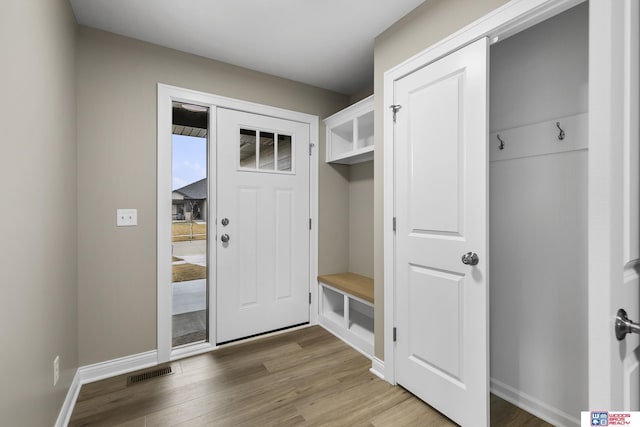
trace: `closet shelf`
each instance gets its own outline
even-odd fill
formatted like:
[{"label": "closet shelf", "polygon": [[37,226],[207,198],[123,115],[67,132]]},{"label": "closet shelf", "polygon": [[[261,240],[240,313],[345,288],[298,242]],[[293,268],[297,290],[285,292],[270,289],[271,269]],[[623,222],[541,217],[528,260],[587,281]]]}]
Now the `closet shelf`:
[{"label": "closet shelf", "polygon": [[374,156],[374,99],[373,95],[338,112],[324,120],[326,127],[326,163],[353,164],[373,160]]},{"label": "closet shelf", "polygon": [[374,159],[374,149],[373,145],[349,152],[348,152],[327,162],[332,163],[347,164],[349,165],[366,162]]}]

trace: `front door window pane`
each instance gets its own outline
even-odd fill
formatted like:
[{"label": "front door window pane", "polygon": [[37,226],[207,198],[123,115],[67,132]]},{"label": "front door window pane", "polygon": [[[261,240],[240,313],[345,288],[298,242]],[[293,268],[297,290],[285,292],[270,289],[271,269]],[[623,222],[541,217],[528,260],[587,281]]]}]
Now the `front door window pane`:
[{"label": "front door window pane", "polygon": [[293,136],[265,130],[240,128],[239,133],[239,139],[237,143],[239,148],[239,166],[241,170],[249,171],[278,172],[291,173],[293,170]]},{"label": "front door window pane", "polygon": [[292,145],[291,136],[287,135],[278,135],[277,154],[278,163],[277,171],[291,171],[291,157]]},{"label": "front door window pane", "polygon": [[240,129],[240,167],[245,168],[255,169],[256,165],[256,130]]},{"label": "front door window pane", "polygon": [[274,143],[274,134],[270,132],[260,132],[259,168],[259,169],[264,170],[274,170],[274,152],[275,148]]}]

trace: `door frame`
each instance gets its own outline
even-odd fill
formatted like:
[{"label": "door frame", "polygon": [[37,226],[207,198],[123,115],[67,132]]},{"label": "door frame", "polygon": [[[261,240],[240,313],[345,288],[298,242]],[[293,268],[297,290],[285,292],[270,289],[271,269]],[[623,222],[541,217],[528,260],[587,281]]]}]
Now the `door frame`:
[{"label": "door frame", "polygon": [[[617,246],[630,260],[639,258],[638,239],[638,165],[631,161],[629,153],[637,155],[638,101],[637,86],[624,71],[629,59],[629,52],[638,51],[638,41],[633,32],[620,30],[627,25],[637,29],[639,18],[626,16],[631,1],[590,0],[589,38],[589,149],[591,153],[588,168],[589,226],[589,238],[588,328],[590,340],[598,341],[596,337],[609,338],[613,333],[614,318],[597,304],[602,301],[611,302],[611,283],[622,279],[622,273],[610,270],[612,259],[611,248]],[[383,239],[384,243],[384,358],[383,367],[378,360],[373,367],[377,372],[383,372],[385,380],[395,385],[395,345],[392,338],[395,324],[395,233],[392,228],[395,214],[395,170],[393,112],[388,106],[394,105],[394,83],[403,77],[482,37],[488,37],[492,44],[543,21],[581,3],[586,0],[513,0],[385,72],[383,105],[384,181]],[[591,344],[589,348],[589,406],[595,408],[611,408],[612,371],[601,367],[611,365],[609,347]],[[624,211],[624,223],[611,218]],[[612,194],[611,188],[624,188],[624,193]],[[608,220],[608,228],[601,227],[603,219]],[[635,88],[636,92],[629,96],[630,88]],[[621,141],[613,145],[608,141]]]},{"label": "door frame", "polygon": [[638,31],[640,24],[638,0],[628,0],[607,2],[590,0],[595,3],[590,6],[590,25],[597,24],[596,31],[590,32],[589,41],[589,157],[588,230],[589,234],[588,275],[588,328],[590,340],[589,351],[589,405],[591,409],[605,408],[625,410],[637,409],[638,403],[627,401],[632,385],[627,380],[630,375],[637,375],[640,368],[637,362],[632,366],[621,366],[620,358],[627,360],[628,346],[637,348],[638,336],[631,336],[618,343],[613,332],[617,308],[625,308],[633,320],[638,321],[640,244],[639,227],[640,184],[638,159],[639,151],[638,133],[639,117],[638,54],[640,43]]},{"label": "door frame", "polygon": [[[183,88],[162,83],[157,83],[157,239],[156,244],[157,248],[157,362],[162,363],[210,351],[216,349],[216,324],[215,320],[216,270],[215,262],[217,245],[213,244],[212,237],[215,233],[214,228],[209,227],[207,245],[209,297],[209,342],[192,345],[173,350],[171,340],[171,264],[167,262],[171,257],[171,246],[159,243],[165,241],[170,243],[171,229],[171,200],[172,156],[171,143],[172,121],[172,102],[176,101],[209,107],[208,187],[209,199],[209,222],[213,223],[217,212],[216,199],[216,156],[217,150],[216,131],[217,127],[216,118],[217,108],[224,108],[309,124],[310,133],[309,138],[311,146],[309,172],[309,213],[313,224],[318,224],[318,174],[319,120],[318,116]],[[309,275],[308,282],[312,300],[310,307],[309,324],[317,324],[317,310],[313,309],[318,302],[316,281],[318,266],[318,227],[314,226],[310,231],[309,264]]]}]

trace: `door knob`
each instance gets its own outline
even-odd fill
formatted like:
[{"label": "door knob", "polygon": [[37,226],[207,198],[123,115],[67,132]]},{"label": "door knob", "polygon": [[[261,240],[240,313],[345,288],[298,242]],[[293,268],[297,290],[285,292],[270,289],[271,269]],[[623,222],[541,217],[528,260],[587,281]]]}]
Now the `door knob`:
[{"label": "door knob", "polygon": [[473,266],[478,264],[479,260],[477,254],[472,252],[467,252],[469,253],[464,254],[461,259],[463,264]]},{"label": "door knob", "polygon": [[223,234],[220,238],[223,243],[225,243],[229,242],[230,238],[228,234]]},{"label": "door knob", "polygon": [[628,333],[633,333],[640,334],[640,324],[632,322],[627,316],[627,312],[623,309],[619,309],[617,313],[615,324],[615,330],[616,338],[620,341],[624,339]]}]

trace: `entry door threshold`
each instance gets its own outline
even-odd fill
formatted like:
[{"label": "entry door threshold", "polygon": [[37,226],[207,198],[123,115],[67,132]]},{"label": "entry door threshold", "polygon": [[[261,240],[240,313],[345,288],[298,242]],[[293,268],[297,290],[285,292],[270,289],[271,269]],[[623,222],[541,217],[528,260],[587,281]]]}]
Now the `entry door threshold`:
[{"label": "entry door threshold", "polygon": [[289,332],[293,330],[302,329],[311,326],[309,322],[302,323],[277,329],[273,330],[252,335],[245,337],[218,343],[218,346],[228,346],[234,344],[238,344],[251,341],[269,336],[273,336],[278,335],[284,332]]}]

